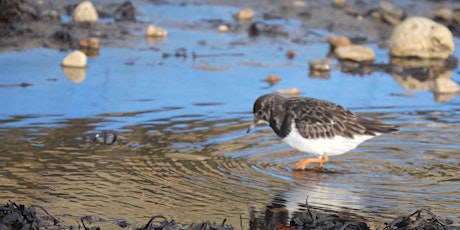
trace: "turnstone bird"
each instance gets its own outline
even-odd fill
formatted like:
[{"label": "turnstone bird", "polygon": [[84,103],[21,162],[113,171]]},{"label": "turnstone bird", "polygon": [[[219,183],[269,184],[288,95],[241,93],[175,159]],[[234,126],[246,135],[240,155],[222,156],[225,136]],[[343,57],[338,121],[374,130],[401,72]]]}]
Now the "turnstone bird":
[{"label": "turnstone bird", "polygon": [[315,154],[319,158],[312,158],[302,159],[293,166],[295,170],[303,169],[312,163],[318,163],[318,168],[322,169],[323,163],[328,162],[330,156],[343,154],[355,148],[364,141],[383,134],[397,131],[396,126],[384,124],[377,121],[365,119],[339,105],[328,101],[304,97],[285,98],[279,95],[273,94],[268,94],[260,97],[255,101],[253,109],[254,120],[250,125],[247,131],[248,133],[259,124],[264,123],[269,125],[277,135],[286,143],[297,150]]}]

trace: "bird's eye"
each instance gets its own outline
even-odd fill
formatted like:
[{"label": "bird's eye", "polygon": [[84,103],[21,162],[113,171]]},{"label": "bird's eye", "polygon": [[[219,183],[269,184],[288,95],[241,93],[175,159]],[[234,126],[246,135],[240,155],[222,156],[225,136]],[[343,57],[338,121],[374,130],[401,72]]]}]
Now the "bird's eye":
[{"label": "bird's eye", "polygon": [[260,116],[264,115],[263,114],[263,113],[260,109],[257,114]]}]

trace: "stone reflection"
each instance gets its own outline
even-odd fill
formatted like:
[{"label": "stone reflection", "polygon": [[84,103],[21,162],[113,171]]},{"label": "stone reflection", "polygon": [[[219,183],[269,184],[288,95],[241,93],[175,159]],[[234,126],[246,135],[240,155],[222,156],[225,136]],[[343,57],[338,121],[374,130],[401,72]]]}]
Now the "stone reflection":
[{"label": "stone reflection", "polygon": [[389,60],[392,66],[391,74],[396,81],[405,89],[412,91],[424,91],[428,90],[432,92],[436,101],[439,102],[443,102],[448,101],[455,97],[460,90],[459,86],[451,79],[452,71],[457,65],[457,59],[451,57],[445,60],[437,59],[419,59],[399,58],[393,57]]},{"label": "stone reflection", "polygon": [[65,75],[74,83],[81,83],[86,77],[86,69],[84,68],[63,67],[62,67],[62,70]]}]

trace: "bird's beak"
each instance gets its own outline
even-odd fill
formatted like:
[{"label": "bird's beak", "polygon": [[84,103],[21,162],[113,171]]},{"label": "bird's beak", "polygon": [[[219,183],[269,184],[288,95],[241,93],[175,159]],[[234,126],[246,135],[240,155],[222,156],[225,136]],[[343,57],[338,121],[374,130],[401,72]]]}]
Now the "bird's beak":
[{"label": "bird's beak", "polygon": [[254,122],[251,122],[247,130],[247,134],[248,133],[253,129],[255,128],[257,124],[256,121],[252,121]]}]

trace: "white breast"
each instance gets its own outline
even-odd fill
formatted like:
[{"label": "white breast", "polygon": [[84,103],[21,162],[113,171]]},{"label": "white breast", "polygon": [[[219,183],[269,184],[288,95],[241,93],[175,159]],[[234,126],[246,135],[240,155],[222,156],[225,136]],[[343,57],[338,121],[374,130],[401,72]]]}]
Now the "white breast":
[{"label": "white breast", "polygon": [[319,156],[328,155],[328,156],[335,155],[340,155],[345,153],[356,148],[360,144],[365,141],[374,137],[370,135],[356,135],[352,138],[349,138],[340,136],[336,136],[332,138],[306,139],[302,137],[295,126],[295,122],[292,122],[291,131],[288,136],[282,139],[286,143],[292,147],[300,151],[308,153],[312,153]]}]

